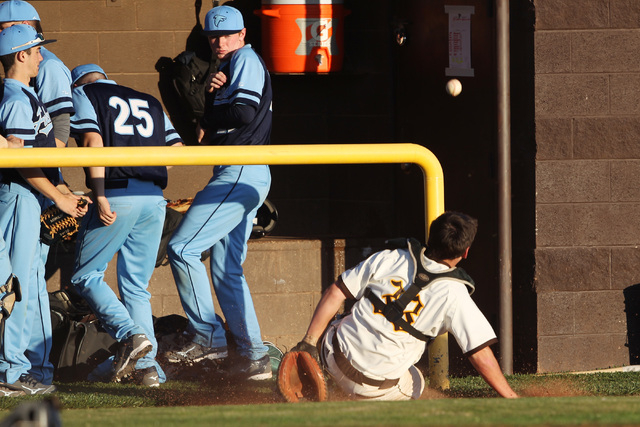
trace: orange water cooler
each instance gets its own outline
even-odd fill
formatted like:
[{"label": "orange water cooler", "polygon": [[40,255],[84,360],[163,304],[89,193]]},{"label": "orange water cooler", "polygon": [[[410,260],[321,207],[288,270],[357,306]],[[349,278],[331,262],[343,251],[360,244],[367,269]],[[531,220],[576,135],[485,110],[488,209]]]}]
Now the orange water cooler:
[{"label": "orange water cooler", "polygon": [[344,53],[343,41],[344,37],[344,17],[350,13],[344,9],[343,0],[262,0],[262,8],[254,12],[261,17],[262,29],[262,56],[269,71],[276,73],[325,73],[338,71],[342,68]]}]

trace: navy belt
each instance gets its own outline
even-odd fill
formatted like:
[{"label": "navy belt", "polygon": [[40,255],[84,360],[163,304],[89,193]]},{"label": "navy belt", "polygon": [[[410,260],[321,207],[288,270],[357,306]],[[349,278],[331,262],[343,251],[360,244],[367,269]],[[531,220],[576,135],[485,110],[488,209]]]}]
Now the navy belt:
[{"label": "navy belt", "polygon": [[[105,189],[119,189],[128,188],[130,180],[131,179],[114,179],[105,181],[104,186]],[[147,181],[152,183],[157,186],[161,187],[160,183],[159,183],[155,181]],[[133,178],[130,178],[137,181],[146,181]]]},{"label": "navy belt", "polygon": [[111,180],[105,181],[104,186],[105,189],[118,189],[127,188],[128,186],[128,179],[117,179],[115,180]]}]

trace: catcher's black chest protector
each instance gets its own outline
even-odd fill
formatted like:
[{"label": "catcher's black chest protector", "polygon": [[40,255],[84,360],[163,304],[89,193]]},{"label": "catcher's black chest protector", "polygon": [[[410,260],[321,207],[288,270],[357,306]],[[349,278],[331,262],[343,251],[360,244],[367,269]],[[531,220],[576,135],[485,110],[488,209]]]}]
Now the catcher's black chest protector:
[{"label": "catcher's black chest protector", "polygon": [[374,307],[376,312],[383,314],[388,321],[394,324],[397,329],[402,329],[416,338],[427,342],[434,338],[419,331],[410,324],[404,317],[404,311],[408,304],[415,299],[419,292],[432,284],[439,279],[451,279],[464,283],[467,287],[471,295],[475,289],[475,285],[473,279],[461,268],[453,268],[449,270],[437,273],[433,273],[426,270],[421,261],[421,256],[425,249],[416,239],[407,239],[406,242],[415,267],[415,276],[412,284],[394,300],[388,303],[384,302],[367,287],[364,296],[371,302]]}]

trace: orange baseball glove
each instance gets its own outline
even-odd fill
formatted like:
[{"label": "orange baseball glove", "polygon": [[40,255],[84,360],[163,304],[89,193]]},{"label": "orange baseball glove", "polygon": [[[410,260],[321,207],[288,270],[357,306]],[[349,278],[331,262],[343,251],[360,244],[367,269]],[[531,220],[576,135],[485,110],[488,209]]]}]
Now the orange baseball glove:
[{"label": "orange baseball glove", "polygon": [[305,351],[289,351],[283,357],[278,370],[278,387],[280,392],[288,402],[296,403],[303,400],[312,401],[326,401],[328,396],[327,384],[321,367],[315,358],[309,353]]},{"label": "orange baseball glove", "polygon": [[[63,212],[57,206],[52,205],[41,214],[41,241],[46,244],[51,246],[56,243],[63,240],[71,240],[72,236],[76,234],[80,227],[79,221],[75,218]],[[88,203],[86,199],[82,198],[78,202],[78,207],[84,207]]]}]

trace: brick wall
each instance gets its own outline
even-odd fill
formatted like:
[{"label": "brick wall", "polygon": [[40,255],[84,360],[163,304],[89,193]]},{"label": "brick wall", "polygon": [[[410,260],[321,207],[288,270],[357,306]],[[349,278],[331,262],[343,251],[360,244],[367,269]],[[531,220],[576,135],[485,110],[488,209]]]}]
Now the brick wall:
[{"label": "brick wall", "polygon": [[540,372],[595,369],[628,364],[626,312],[638,309],[625,306],[624,289],[638,283],[637,261],[640,256],[640,193],[637,189],[640,178],[640,59],[636,53],[640,44],[640,2],[628,0],[535,0],[535,113],[537,150],[536,165],[536,280],[538,315],[538,368]]},{"label": "brick wall", "polygon": [[[194,1],[188,0],[157,0],[151,1],[129,0],[100,0],[96,1],[72,0],[65,1],[48,0],[30,2],[38,11],[46,38],[57,39],[57,43],[48,46],[70,69],[80,64],[93,62],[101,65],[109,77],[124,85],[131,86],[161,98],[157,87],[158,75],[155,69],[155,63],[161,57],[174,57],[184,49],[187,37],[195,23]],[[202,15],[208,10],[209,2],[205,0]]]}]

